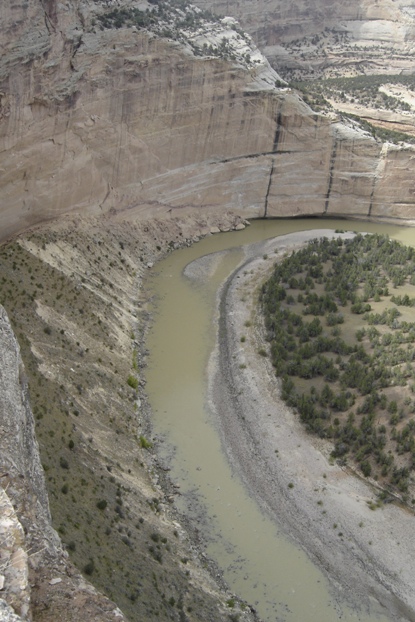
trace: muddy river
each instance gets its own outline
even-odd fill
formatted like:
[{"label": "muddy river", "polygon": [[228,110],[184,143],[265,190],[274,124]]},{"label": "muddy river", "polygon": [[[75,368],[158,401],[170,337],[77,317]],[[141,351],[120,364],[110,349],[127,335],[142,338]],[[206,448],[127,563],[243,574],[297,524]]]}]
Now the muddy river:
[{"label": "muddy river", "polygon": [[[243,231],[210,236],[192,247],[175,252],[155,267],[149,286],[156,295],[155,321],[148,340],[150,354],[147,372],[147,389],[154,414],[154,433],[159,440],[159,455],[170,468],[173,481],[179,485],[181,494],[175,500],[177,507],[193,519],[206,544],[206,553],[218,563],[231,590],[255,606],[262,619],[268,621],[306,622],[361,621],[388,620],[347,607],[339,596],[332,593],[322,572],[310,561],[305,553],[283,535],[278,525],[264,516],[245,490],[237,475],[233,473],[222,451],[219,437],[206,404],[206,372],[208,360],[214,344],[214,315],[216,294],[219,286],[243,258],[241,246],[272,237],[306,229],[323,228],[385,233],[407,244],[415,245],[415,229],[365,223],[359,221],[297,220],[257,221]],[[207,285],[197,286],[183,274],[184,267],[199,257],[227,249],[232,249],[218,258],[216,268]]]}]

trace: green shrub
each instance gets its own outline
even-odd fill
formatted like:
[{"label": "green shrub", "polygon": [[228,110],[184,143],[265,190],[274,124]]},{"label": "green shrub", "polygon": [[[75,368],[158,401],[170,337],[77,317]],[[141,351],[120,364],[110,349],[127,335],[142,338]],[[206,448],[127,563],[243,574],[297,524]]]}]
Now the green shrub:
[{"label": "green shrub", "polygon": [[139,442],[141,447],[145,449],[149,449],[153,446],[152,442],[147,440],[143,435],[140,435]]},{"label": "green shrub", "polygon": [[93,560],[92,559],[85,565],[83,570],[86,575],[90,576],[94,573],[95,569],[95,565]]},{"label": "green shrub", "polygon": [[60,457],[60,464],[61,468],[65,469],[69,469],[69,464],[67,460],[63,457]]},{"label": "green shrub", "polygon": [[364,477],[369,477],[371,474],[371,470],[372,472],[371,466],[368,460],[365,460],[365,461],[361,463],[361,467],[362,473],[366,476]]},{"label": "green shrub", "polygon": [[134,376],[131,374],[130,374],[127,380],[127,384],[132,388],[136,390],[138,387],[138,379]]}]

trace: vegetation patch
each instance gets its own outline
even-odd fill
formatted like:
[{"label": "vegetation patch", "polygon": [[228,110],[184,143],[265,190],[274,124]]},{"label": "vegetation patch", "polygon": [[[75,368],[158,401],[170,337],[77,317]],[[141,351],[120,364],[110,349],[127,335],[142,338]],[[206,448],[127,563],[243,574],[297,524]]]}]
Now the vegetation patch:
[{"label": "vegetation patch", "polygon": [[415,137],[403,132],[398,131],[377,126],[358,116],[349,113],[341,112],[342,116],[350,119],[358,123],[364,131],[371,133],[374,138],[384,142],[389,142],[395,144],[403,142],[411,143],[415,143]]},{"label": "vegetation patch", "polygon": [[341,102],[358,102],[367,107],[378,109],[398,110],[411,112],[412,108],[409,104],[396,97],[389,95],[382,90],[383,84],[390,84],[415,89],[414,75],[385,75],[381,74],[371,75],[364,74],[352,77],[340,77],[309,81],[293,81],[291,85],[305,94],[312,100],[323,105],[328,98]]},{"label": "vegetation patch", "polygon": [[127,384],[132,388],[136,390],[137,389],[139,384],[138,379],[138,378],[133,375],[129,375],[128,379],[127,380]]},{"label": "vegetation patch", "polygon": [[271,360],[281,381],[283,399],[297,412],[308,430],[334,442],[333,456],[343,464],[348,460],[359,469],[364,476],[374,478],[387,491],[398,495],[407,503],[415,465],[415,345],[415,327],[413,308],[415,304],[415,250],[381,235],[359,235],[352,239],[314,240],[275,266],[272,276],[262,287],[260,297]]},{"label": "vegetation patch", "polygon": [[238,25],[236,21],[230,18],[223,18],[213,13],[208,8],[203,10],[193,5],[186,0],[150,0],[150,6],[144,10],[132,7],[113,8],[98,14],[94,24],[102,30],[125,28],[144,29],[165,38],[181,42],[190,48],[195,56],[209,56],[238,62],[248,66],[254,66],[259,60],[255,57],[255,50],[251,38]]},{"label": "vegetation patch", "polygon": [[201,10],[195,7],[185,0],[177,0],[168,2],[161,0],[157,2],[150,2],[151,7],[144,10],[140,10],[134,7],[130,8],[116,8],[97,16],[102,28],[118,28],[134,26],[138,28],[150,28],[160,25],[164,27],[159,34],[172,38],[174,35],[179,36],[179,30],[187,28],[197,29],[203,26],[205,21],[218,22],[220,18],[209,10]]},{"label": "vegetation patch", "polygon": [[[366,109],[372,109],[380,111],[391,111],[406,114],[413,112],[413,107],[405,99],[405,91],[413,93],[415,88],[414,76],[390,75],[360,75],[353,77],[340,77],[317,80],[297,81],[291,81],[290,86],[300,92],[305,102],[318,111],[327,111],[337,107],[341,110],[344,104],[358,105]],[[376,139],[396,144],[402,142],[415,143],[415,137],[408,133],[387,127],[388,115],[381,119],[368,121],[358,114],[341,111],[342,119],[349,119],[371,134]],[[389,87],[395,91],[397,96],[393,95],[389,92]]]},{"label": "vegetation patch", "polygon": [[141,447],[145,449],[149,449],[153,446],[152,442],[148,440],[145,436],[141,435],[140,434],[139,442]]}]

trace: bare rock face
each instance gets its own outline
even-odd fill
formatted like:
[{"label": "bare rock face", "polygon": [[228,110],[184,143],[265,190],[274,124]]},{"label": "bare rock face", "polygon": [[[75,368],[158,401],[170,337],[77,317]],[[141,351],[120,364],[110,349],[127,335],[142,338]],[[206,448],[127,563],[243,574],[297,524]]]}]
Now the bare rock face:
[{"label": "bare rock face", "polygon": [[0,599],[0,619],[4,622],[21,622],[23,618],[21,618],[15,614],[10,606],[2,599]]},{"label": "bare rock face", "polygon": [[[0,336],[2,346],[0,352],[1,393],[0,400],[2,450],[0,460],[1,483],[18,514],[26,535],[35,547],[34,529],[42,533],[42,549],[46,546],[50,554],[59,547],[59,539],[50,526],[49,505],[45,486],[43,470],[40,461],[37,441],[34,430],[34,423],[29,401],[27,382],[18,344],[12,330],[5,309],[0,307]],[[14,539],[19,546],[19,538],[17,534]],[[4,517],[9,511],[5,509]]]},{"label": "bare rock face", "polygon": [[[74,211],[95,215],[116,211],[126,218],[146,218],[181,209],[208,210],[214,208],[233,209],[245,217],[323,214],[407,218],[412,205],[412,149],[385,149],[361,130],[341,129],[335,120],[316,114],[287,88],[274,89],[274,83],[282,84],[264,60],[248,68],[216,57],[196,57],[186,45],[132,27],[102,28],[96,24],[97,15],[109,10],[103,3],[73,1],[66,3],[29,1],[25,3],[5,2],[0,38],[6,52],[1,57],[0,147],[2,154],[2,175],[1,234],[3,238],[34,224]],[[382,182],[380,172],[387,174],[388,184]]]},{"label": "bare rock face", "polygon": [[3,598],[0,602],[0,619],[3,620],[3,615],[7,619],[13,620],[12,616],[16,611],[26,618],[29,611],[30,592],[28,580],[28,558],[26,550],[23,528],[17,517],[11,501],[4,490],[0,488],[0,524],[1,558],[0,593]]},{"label": "bare rock face", "polygon": [[[395,2],[384,0],[376,2],[372,0],[357,0],[347,3],[339,1],[315,0],[311,3],[300,0],[294,3],[287,4],[278,0],[265,4],[258,11],[258,6],[253,2],[227,2],[223,0],[216,0],[213,4],[217,12],[235,16],[248,31],[254,34],[260,46],[284,43],[331,29],[352,35],[356,41],[402,44],[413,40],[414,34],[413,9],[411,3],[406,0]],[[201,0],[195,4],[202,5]]]}]

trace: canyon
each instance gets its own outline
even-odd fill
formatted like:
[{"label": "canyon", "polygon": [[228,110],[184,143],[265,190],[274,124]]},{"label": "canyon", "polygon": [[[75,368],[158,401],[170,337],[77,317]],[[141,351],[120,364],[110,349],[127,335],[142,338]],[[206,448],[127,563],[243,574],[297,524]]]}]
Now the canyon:
[{"label": "canyon", "polygon": [[[9,619],[78,620],[80,611],[100,620],[169,617],[179,620],[222,620],[228,613],[225,600],[231,597],[197,549],[197,534],[185,530],[170,507],[166,490],[176,494],[152,447],[150,418],[141,371],[146,361],[144,341],[149,319],[146,300],[141,299],[141,281],[150,265],[165,254],[215,232],[243,228],[248,218],[318,216],[368,219],[412,225],[414,220],[413,146],[408,142],[381,142],[355,120],[329,109],[317,113],[286,80],[315,73],[356,72],[361,64],[377,73],[410,73],[414,23],[411,8],[402,3],[315,4],[313,8],[299,2],[285,9],[276,1],[260,9],[246,2],[209,5],[209,9],[237,18],[252,39],[231,19],[200,13],[180,3],[161,30],[153,21],[144,29],[127,21],[155,9],[153,4],[133,1],[43,0],[4,1],[0,31],[0,179],[1,301],[7,312],[1,315],[2,384],[1,409],[2,441],[1,463],[2,553],[0,602]],[[238,611],[244,620],[255,620],[255,614],[241,602]],[[99,594],[81,575],[73,563],[114,601]],[[112,12],[129,23],[109,24],[103,19]],[[58,535],[50,525],[49,501]],[[361,61],[347,56],[353,46]],[[142,578],[139,586],[130,577],[134,572]],[[391,53],[386,67],[385,50]]]}]

